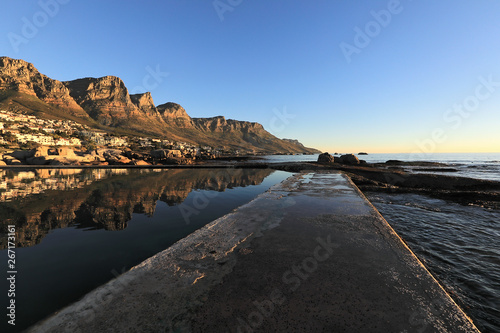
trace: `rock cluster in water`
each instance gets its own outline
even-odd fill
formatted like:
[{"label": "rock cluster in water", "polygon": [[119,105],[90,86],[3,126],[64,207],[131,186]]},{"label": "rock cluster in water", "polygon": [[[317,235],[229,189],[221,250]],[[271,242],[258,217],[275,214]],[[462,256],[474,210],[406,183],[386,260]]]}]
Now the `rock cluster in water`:
[{"label": "rock cluster in water", "polygon": [[356,165],[364,163],[364,161],[359,160],[356,156],[352,154],[348,154],[342,155],[339,157],[333,156],[327,152],[323,153],[318,156],[318,161],[316,162],[323,163],[336,163],[350,165]]}]

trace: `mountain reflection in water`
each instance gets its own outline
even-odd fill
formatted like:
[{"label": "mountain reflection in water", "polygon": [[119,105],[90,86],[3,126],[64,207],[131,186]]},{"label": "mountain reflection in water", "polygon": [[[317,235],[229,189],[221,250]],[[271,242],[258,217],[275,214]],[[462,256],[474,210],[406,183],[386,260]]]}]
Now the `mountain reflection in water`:
[{"label": "mountain reflection in water", "polygon": [[[120,169],[37,169],[37,170],[17,172],[13,171],[0,171],[2,188],[0,206],[1,225],[16,224],[17,247],[25,247],[38,244],[50,230],[72,226],[83,228],[114,230],[124,230],[133,213],[140,213],[153,217],[158,200],[171,206],[182,203],[192,190],[202,190],[223,191],[229,188],[260,184],[273,171],[265,169],[203,169],[199,170],[189,169],[175,169],[171,170],[151,169],[134,170]],[[2,234],[0,240],[0,249],[6,249],[6,234]],[[186,215],[191,212],[188,207]]]},{"label": "mountain reflection in water", "polygon": [[[0,170],[0,232],[0,256],[7,258],[7,225],[16,225],[16,268],[18,272],[16,280],[16,330],[22,330],[69,304],[149,257],[165,249],[196,230],[250,201],[273,185],[287,178],[290,174],[285,172],[262,169],[172,169],[168,170],[124,169],[45,170],[8,171]],[[4,320],[0,325],[0,332],[10,331]],[[0,284],[1,290],[9,290],[5,279]],[[8,270],[4,260],[4,271]]]}]

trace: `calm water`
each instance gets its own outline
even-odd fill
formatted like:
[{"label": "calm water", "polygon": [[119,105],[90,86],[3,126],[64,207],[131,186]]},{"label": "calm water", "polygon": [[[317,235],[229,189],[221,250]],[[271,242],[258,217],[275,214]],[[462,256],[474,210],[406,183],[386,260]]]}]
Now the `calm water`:
[{"label": "calm water", "polygon": [[[147,258],[161,251],[201,227],[247,202],[290,175],[284,172],[268,170],[229,169],[181,170],[135,170],[113,169],[57,170],[53,169],[19,172],[0,170],[0,225],[3,233],[9,224],[16,224],[16,268],[18,272],[16,279],[16,326],[14,330],[2,319],[0,332],[13,332],[20,331],[65,306]],[[0,237],[0,244],[3,272],[7,271],[7,240],[4,232]],[[3,278],[0,286],[2,293],[9,288]],[[2,306],[7,306],[7,298],[2,296]]]}]

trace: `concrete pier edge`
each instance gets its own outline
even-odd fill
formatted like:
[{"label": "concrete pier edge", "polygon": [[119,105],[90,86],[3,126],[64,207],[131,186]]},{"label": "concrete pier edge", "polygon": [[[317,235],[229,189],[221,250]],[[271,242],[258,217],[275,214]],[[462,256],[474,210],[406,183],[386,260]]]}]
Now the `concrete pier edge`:
[{"label": "concrete pier edge", "polygon": [[446,290],[439,281],[428,269],[418,257],[410,248],[404,239],[399,235],[378,210],[364,194],[354,183],[347,175],[346,178],[351,184],[355,190],[373,209],[375,213],[379,216],[380,220],[384,221],[387,227],[399,240],[403,244],[406,249],[419,263],[422,267],[441,289],[449,298],[451,301],[462,314],[474,327],[477,330],[472,320],[463,310],[456,302]]},{"label": "concrete pier edge", "polygon": [[[134,332],[136,327],[148,332],[197,330],[212,331],[220,324],[222,331],[236,331],[234,319],[237,313],[224,317],[220,310],[220,294],[225,294],[224,302],[234,305],[235,311],[249,311],[252,300],[260,298],[267,290],[250,291],[252,296],[243,303],[235,274],[243,270],[242,265],[260,264],[259,253],[277,245],[269,241],[273,235],[281,232],[306,245],[315,240],[297,232],[305,216],[314,222],[307,224],[308,235],[322,235],[327,231],[332,233],[344,253],[356,253],[352,267],[342,264],[345,256],[333,256],[334,263],[324,264],[308,284],[308,290],[299,290],[289,295],[289,303],[299,307],[300,299],[315,297],[310,291],[315,281],[332,287],[324,292],[331,298],[346,293],[365,302],[367,306],[386,313],[370,314],[369,322],[379,328],[371,331],[416,331],[416,325],[419,331],[478,332],[472,321],[456,303],[378,211],[346,175],[338,172],[314,170],[294,174],[248,203],[196,231],[167,249],[146,260],[125,273],[91,292],[79,300],[30,328],[27,332]],[[333,323],[316,322],[316,331],[329,331],[334,326],[367,331],[366,323],[351,322],[342,324],[345,309],[338,307],[333,300],[331,307],[324,310],[334,316]],[[254,327],[256,331],[284,331],[287,321],[303,324],[297,316],[302,314],[283,306],[275,317],[270,316],[271,325]],[[280,278],[285,268],[304,256],[292,243],[280,244],[293,261],[283,263],[281,268],[262,264],[262,272],[244,272],[251,278],[258,279],[255,274],[266,274]],[[340,272],[365,279],[361,287],[330,277]],[[381,266],[398,277],[390,277],[379,270]],[[383,263],[379,264],[371,261],[383,253]],[[297,214],[297,207],[313,207],[310,213],[303,209]],[[385,294],[389,298],[377,304],[377,297]],[[336,283],[346,290],[334,290]],[[351,317],[369,316],[361,312]],[[201,314],[211,314],[207,322]],[[381,290],[372,290],[371,283]],[[354,232],[354,238],[344,237]],[[365,288],[361,292],[354,289]]]}]

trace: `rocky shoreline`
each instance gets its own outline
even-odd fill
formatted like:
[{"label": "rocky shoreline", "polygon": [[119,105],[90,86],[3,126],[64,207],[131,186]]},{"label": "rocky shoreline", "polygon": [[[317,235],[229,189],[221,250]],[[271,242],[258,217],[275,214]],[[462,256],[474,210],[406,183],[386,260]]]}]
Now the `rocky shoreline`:
[{"label": "rocky shoreline", "polygon": [[212,156],[197,158],[183,155],[179,152],[163,149],[152,151],[148,153],[135,153],[130,150],[98,149],[88,152],[76,152],[67,148],[60,148],[55,152],[39,148],[29,151],[20,151],[0,156],[0,168],[136,168],[240,168],[271,169],[292,172],[299,172],[305,170],[337,170],[345,172],[362,191],[369,191],[399,193],[415,193],[452,201],[465,205],[473,205],[500,210],[500,182],[494,181],[426,173],[417,173],[408,172],[404,167],[418,167],[417,171],[440,172],[451,172],[446,164],[431,162],[412,162],[390,161],[370,164],[359,160],[353,155],[344,155],[340,158],[324,160],[321,154],[318,162],[295,162],[277,163],[255,162],[256,157],[248,156],[230,156],[219,158]]},{"label": "rocky shoreline", "polygon": [[43,166],[47,165],[52,166],[115,166],[136,165],[140,166],[161,165],[189,165],[201,161],[216,159],[215,155],[208,152],[204,152],[197,155],[182,150],[166,149],[159,149],[148,151],[135,152],[128,148],[124,149],[100,148],[89,150],[79,150],[66,147],[51,148],[46,146],[40,146],[30,150],[18,150],[2,154],[0,154],[0,166],[17,166],[21,165],[26,166]]},{"label": "rocky shoreline", "polygon": [[[293,163],[269,166],[275,169],[287,171],[298,172],[302,170],[318,170],[331,169],[343,171],[347,174],[361,191],[400,193],[412,193],[426,195],[439,199],[448,200],[464,205],[473,205],[493,209],[500,209],[500,182],[495,181],[427,173],[413,173],[400,169],[391,168],[393,162],[389,161],[385,163],[367,164],[369,163],[352,165],[335,163]],[[435,164],[431,162],[400,162],[401,165],[421,166]],[[445,164],[439,165],[446,169]]]}]

